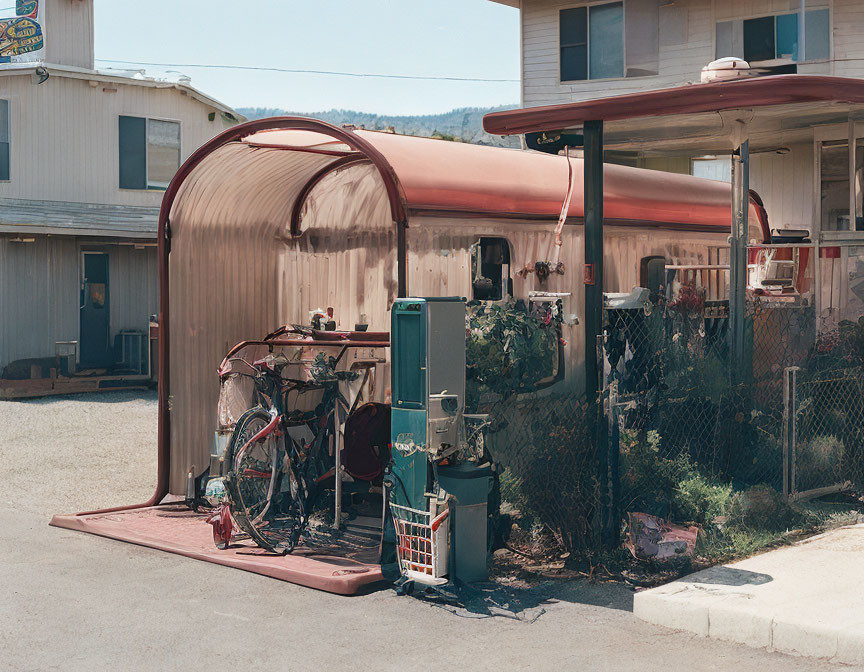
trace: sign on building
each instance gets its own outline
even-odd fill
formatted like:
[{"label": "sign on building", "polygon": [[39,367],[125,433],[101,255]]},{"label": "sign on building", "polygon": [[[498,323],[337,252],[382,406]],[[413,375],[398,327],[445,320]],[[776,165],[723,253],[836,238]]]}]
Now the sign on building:
[{"label": "sign on building", "polygon": [[38,62],[43,60],[44,48],[44,36],[42,27],[43,3],[38,0],[16,0],[14,17],[0,19],[0,64],[7,63]]}]

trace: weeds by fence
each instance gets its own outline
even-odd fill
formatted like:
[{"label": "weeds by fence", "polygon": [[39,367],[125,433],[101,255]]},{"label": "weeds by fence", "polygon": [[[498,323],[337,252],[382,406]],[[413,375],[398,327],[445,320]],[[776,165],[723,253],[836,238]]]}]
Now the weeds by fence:
[{"label": "weeds by fence", "polygon": [[[792,504],[800,492],[864,484],[864,320],[820,334],[812,307],[756,301],[748,303],[746,322],[747,351],[739,382],[731,382],[726,305],[707,301],[686,285],[675,299],[647,302],[631,309],[607,309],[602,349],[603,395],[597,407],[568,396],[518,393],[499,395],[478,409],[491,415],[489,447],[499,466],[504,511],[518,512],[522,525],[546,532],[565,551],[587,553],[600,551],[604,525],[612,527],[613,539],[621,532],[628,514],[639,512],[701,527],[700,544],[704,553],[719,558],[766,543],[787,528],[814,523],[822,518]],[[791,369],[797,370],[794,389],[783,389]]]}]

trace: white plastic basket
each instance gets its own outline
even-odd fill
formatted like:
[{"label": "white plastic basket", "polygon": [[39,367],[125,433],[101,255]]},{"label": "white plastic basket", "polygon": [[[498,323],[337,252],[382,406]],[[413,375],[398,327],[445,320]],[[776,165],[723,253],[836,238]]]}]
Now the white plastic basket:
[{"label": "white plastic basket", "polygon": [[401,574],[409,579],[429,585],[438,585],[446,582],[449,548],[449,526],[446,522],[450,511],[445,510],[434,517],[430,513],[391,503],[391,508],[396,534],[396,550]]}]

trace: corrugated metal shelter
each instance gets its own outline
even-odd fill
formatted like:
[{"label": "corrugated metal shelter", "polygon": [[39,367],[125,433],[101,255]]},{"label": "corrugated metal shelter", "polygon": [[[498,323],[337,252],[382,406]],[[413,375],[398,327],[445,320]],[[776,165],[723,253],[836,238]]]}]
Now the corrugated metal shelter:
[{"label": "corrugated metal shelter", "polygon": [[[214,369],[227,349],[236,341],[265,334],[281,323],[307,323],[310,309],[333,307],[340,328],[349,328],[364,315],[372,330],[387,330],[389,304],[398,295],[471,295],[469,248],[482,236],[504,236],[511,247],[513,269],[552,257],[554,230],[571,178],[575,185],[560,253],[566,273],[553,276],[541,287],[534,275],[512,273],[514,297],[526,298],[532,290],[573,292],[571,309],[578,315],[581,309],[583,204],[581,161],[537,153],[484,147],[361,130],[346,130],[306,118],[274,118],[237,126],[204,146],[184,164],[166,194],[161,215],[161,308],[163,381],[160,401],[161,489],[183,493],[187,473],[201,471],[208,462],[218,389]],[[637,282],[639,259],[656,254],[679,259],[707,259],[710,249],[725,246],[730,224],[730,186],[685,176],[608,165],[606,169],[605,205],[609,258],[606,287],[611,291],[631,289]],[[580,332],[574,325],[564,335],[570,347],[565,384],[579,375]],[[760,213],[754,204],[752,222],[759,222]]]},{"label": "corrugated metal shelter", "polygon": [[[219,389],[216,368],[230,345],[248,338],[259,338],[281,324],[308,323],[310,310],[332,307],[340,330],[365,321],[373,331],[388,331],[390,303],[398,296],[472,296],[472,249],[487,236],[505,241],[509,252],[509,295],[527,301],[533,291],[569,293],[569,312],[581,314],[583,271],[583,209],[581,161],[539,153],[492,148],[332,126],[316,120],[285,117],[254,121],[228,130],[199,149],[184,164],[167,190],[160,214],[160,324],[159,469],[157,490],[147,507],[186,491],[187,475],[199,476],[208,467]],[[638,283],[640,259],[657,255],[674,260],[706,260],[727,244],[731,210],[730,185],[691,177],[610,165],[606,167],[607,285],[610,291],[629,290]],[[55,518],[54,523],[274,575],[272,567],[253,568],[249,562],[214,555],[208,538],[183,545],[168,528],[171,518],[138,524],[136,516],[80,514]],[[564,370],[556,386],[576,386],[581,372],[582,336],[578,322],[562,326]],[[301,568],[305,560],[289,555],[280,577],[321,587],[322,578]],[[535,273],[517,271],[557,256],[564,270],[541,282]],[[573,188],[559,252],[554,251],[555,228],[568,191]],[[753,237],[761,240],[764,211],[752,204]],[[347,593],[357,587],[326,587]],[[354,578],[362,584],[371,573]]]}]

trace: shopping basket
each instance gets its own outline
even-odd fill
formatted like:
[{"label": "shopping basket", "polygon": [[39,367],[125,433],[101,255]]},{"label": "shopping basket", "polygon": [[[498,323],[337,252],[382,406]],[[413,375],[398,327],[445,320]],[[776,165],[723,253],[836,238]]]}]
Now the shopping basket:
[{"label": "shopping basket", "polygon": [[446,522],[450,511],[444,510],[433,518],[431,513],[391,503],[391,508],[396,534],[396,550],[401,574],[411,580],[429,585],[437,585],[446,583],[449,547],[449,526]]}]

